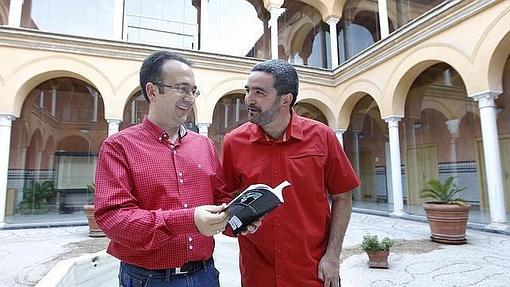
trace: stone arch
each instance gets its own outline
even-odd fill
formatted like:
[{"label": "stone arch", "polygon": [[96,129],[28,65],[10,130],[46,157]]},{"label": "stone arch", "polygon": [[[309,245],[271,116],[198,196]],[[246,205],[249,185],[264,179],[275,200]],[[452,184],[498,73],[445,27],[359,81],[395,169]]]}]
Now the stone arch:
[{"label": "stone arch", "polygon": [[196,123],[212,123],[213,118],[214,108],[218,103],[222,97],[228,94],[235,93],[240,93],[245,94],[244,87],[246,83],[246,77],[232,77],[219,82],[208,90],[201,91],[204,94],[208,96],[201,96],[197,98],[195,104],[197,109],[196,118]]},{"label": "stone arch", "polygon": [[105,74],[93,65],[81,59],[68,56],[49,56],[31,60],[14,69],[15,72],[5,78],[7,84],[5,88],[6,92],[15,95],[12,102],[8,103],[8,107],[14,114],[19,116],[24,101],[29,94],[37,85],[53,78],[64,77],[69,77],[81,80],[96,88],[100,93],[105,104],[105,112],[107,109],[107,101],[113,97],[113,85]]},{"label": "stone arch", "polygon": [[502,14],[492,23],[488,31],[479,40],[473,54],[474,70],[477,74],[472,76],[477,78],[478,87],[469,95],[488,91],[503,91],[502,81],[504,66],[506,61],[510,54],[510,24],[510,17],[504,17],[506,14]]},{"label": "stone arch", "polygon": [[326,117],[329,125],[331,128],[335,128],[336,119],[335,114],[332,109],[336,105],[330,100],[332,99],[319,89],[315,88],[303,88],[299,90],[298,97],[296,103],[299,102],[308,103],[313,105],[319,109]]},{"label": "stone arch", "polygon": [[[139,92],[141,89],[139,82],[139,70],[133,70],[122,79],[116,88],[117,93],[115,98],[116,106],[110,110],[111,119],[118,119],[123,120],[124,111],[127,105],[131,98],[134,94]],[[105,112],[105,118],[106,116],[106,110]]]},{"label": "stone arch", "polygon": [[402,55],[402,61],[396,65],[394,70],[390,72],[391,77],[384,91],[382,102],[389,104],[381,106],[381,116],[384,117],[392,115],[404,115],[405,104],[409,89],[417,77],[424,71],[435,64],[443,62],[454,68],[461,78],[468,92],[473,88],[465,79],[471,79],[468,73],[472,66],[467,56],[457,49],[449,46],[441,45],[432,44],[419,47],[408,52],[407,55]]},{"label": "stone arch", "polygon": [[[381,111],[382,109],[380,104],[378,100],[382,97],[382,92],[380,88],[374,82],[364,79],[351,83],[344,91],[339,94],[345,95],[338,100],[344,102],[339,111],[337,126],[342,129],[347,129],[349,125],[351,114],[355,106],[359,101],[362,98],[366,95],[370,95],[374,100]],[[382,117],[382,110],[381,114]]]},{"label": "stone arch", "polygon": [[316,0],[298,0],[311,6],[317,10],[320,14],[322,18],[322,19],[326,19],[329,16],[333,14],[333,11],[331,11],[332,7],[327,7],[325,3],[324,2],[326,1]]}]

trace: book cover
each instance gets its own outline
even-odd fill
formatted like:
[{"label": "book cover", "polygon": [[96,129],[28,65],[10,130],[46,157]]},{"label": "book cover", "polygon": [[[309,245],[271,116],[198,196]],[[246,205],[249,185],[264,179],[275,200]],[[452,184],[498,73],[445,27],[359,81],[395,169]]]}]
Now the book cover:
[{"label": "book cover", "polygon": [[228,204],[226,208],[228,209],[230,218],[228,223],[232,229],[234,234],[236,235],[246,230],[246,227],[261,217],[267,214],[284,202],[283,195],[282,193],[284,188],[291,185],[288,181],[284,181],[274,188],[272,188],[265,184],[255,184],[251,185],[242,192]]}]

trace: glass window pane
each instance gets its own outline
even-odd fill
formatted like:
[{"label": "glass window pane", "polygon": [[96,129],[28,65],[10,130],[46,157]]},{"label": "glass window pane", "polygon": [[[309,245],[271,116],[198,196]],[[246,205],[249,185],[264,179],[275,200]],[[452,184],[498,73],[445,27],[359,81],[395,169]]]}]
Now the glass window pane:
[{"label": "glass window pane", "polygon": [[114,0],[73,1],[59,0],[32,0],[23,2],[21,26],[23,27],[36,29],[44,31],[75,35],[91,37],[110,38],[113,36],[113,16]]},{"label": "glass window pane", "polygon": [[126,0],[126,17],[127,41],[134,42],[190,49],[198,49],[198,9],[194,7],[191,0],[176,0],[172,1],[156,0]]},{"label": "glass window pane", "polygon": [[[205,41],[207,42],[207,51],[215,52],[229,55],[265,58],[269,58],[270,45],[268,41],[270,34],[265,35],[265,31],[264,27],[267,27],[268,15],[267,11],[263,6],[259,6],[262,10],[256,9],[254,5],[261,5],[261,3],[252,4],[248,1],[232,0],[210,0],[209,5],[207,29],[209,36]],[[260,10],[260,16],[256,13]]]}]

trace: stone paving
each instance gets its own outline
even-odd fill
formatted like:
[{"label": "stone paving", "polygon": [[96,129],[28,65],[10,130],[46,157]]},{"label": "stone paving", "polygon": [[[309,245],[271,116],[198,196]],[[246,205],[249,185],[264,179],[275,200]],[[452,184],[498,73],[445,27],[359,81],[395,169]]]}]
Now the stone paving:
[{"label": "stone paving", "polygon": [[[341,268],[342,286],[346,287],[416,286],[437,287],[460,286],[510,286],[510,236],[473,230],[468,230],[467,235],[468,243],[463,245],[443,245],[434,243],[429,240],[429,229],[426,223],[366,214],[353,213],[344,244]],[[0,230],[0,287],[21,286],[34,286],[59,260],[104,249],[108,239],[92,239],[87,236],[87,226],[73,227],[8,230]],[[221,287],[240,287],[237,240],[217,234],[215,257],[216,265],[220,272]],[[364,234],[376,234],[382,237],[387,236],[395,240],[395,245],[390,252],[390,269],[369,269],[366,263],[367,257],[359,245]]]}]

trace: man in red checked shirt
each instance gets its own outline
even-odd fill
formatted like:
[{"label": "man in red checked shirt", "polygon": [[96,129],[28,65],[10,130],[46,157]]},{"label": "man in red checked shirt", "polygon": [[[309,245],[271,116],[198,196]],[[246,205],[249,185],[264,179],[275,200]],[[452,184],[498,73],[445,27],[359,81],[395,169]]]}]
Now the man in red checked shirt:
[{"label": "man in red checked shirt", "polygon": [[214,243],[212,236],[225,230],[229,214],[222,212],[230,198],[224,191],[224,182],[216,149],[212,141],[206,137],[186,129],[184,123],[193,106],[195,98],[199,96],[190,62],[178,54],[160,51],[145,59],[140,70],[140,84],[143,94],[149,105],[149,112],[141,124],[123,130],[107,138],[101,146],[96,172],[95,215],[98,225],[111,240],[107,252],[121,261],[119,275],[120,286],[219,286],[218,274],[212,258]]},{"label": "man in red checked shirt", "polygon": [[[272,187],[286,180],[292,184],[283,191],[284,203],[265,217],[261,225],[255,233],[239,236],[241,276],[243,287],[294,287],[298,286],[315,287],[340,287],[340,256],[343,240],[351,214],[351,190],[359,185],[359,181],[350,164],[332,129],[321,123],[301,117],[292,109],[298,94],[298,74],[291,64],[281,60],[270,60],[254,66],[245,87],[245,102],[247,106],[249,123],[244,124],[225,136],[223,146],[223,168],[228,191],[236,193],[255,183],[264,183]],[[329,196],[332,200],[331,207],[328,201]]]}]

